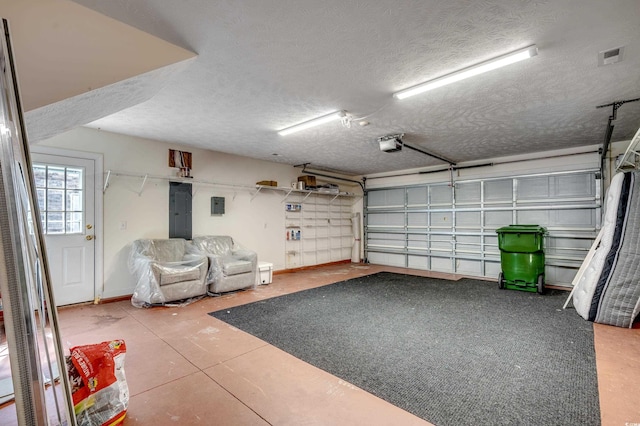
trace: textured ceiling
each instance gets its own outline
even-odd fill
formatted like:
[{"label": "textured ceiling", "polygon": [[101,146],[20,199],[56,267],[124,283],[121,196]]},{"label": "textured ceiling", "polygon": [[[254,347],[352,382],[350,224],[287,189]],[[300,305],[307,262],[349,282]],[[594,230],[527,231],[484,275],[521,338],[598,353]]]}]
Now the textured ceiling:
[{"label": "textured ceiling", "polygon": [[138,104],[151,99],[164,85],[170,77],[184,70],[194,59],[187,59],[174,64],[164,66],[128,79],[85,92],[77,95],[27,112],[25,116],[30,141],[37,141],[49,138],[61,133]]},{"label": "textured ceiling", "polygon": [[169,78],[188,67],[194,53],[80,5],[64,0],[0,0],[0,17],[8,20],[16,68],[20,85],[21,104],[26,112],[25,120],[30,141],[41,140],[141,103],[153,97]]},{"label": "textured ceiling", "polygon": [[[76,2],[198,54],[187,70],[171,77],[168,84],[151,99],[94,122],[90,127],[289,164],[311,163],[311,167],[357,175],[438,165],[442,162],[408,149],[395,153],[380,153],[376,140],[379,136],[403,132],[405,142],[459,162],[601,143],[610,109],[595,109],[597,105],[640,96],[640,3],[636,0],[429,0],[378,0],[374,2],[334,0],[243,0],[177,2],[172,0],[77,0]],[[402,101],[392,98],[393,92],[532,44],[539,46],[537,57]],[[284,137],[275,133],[280,129],[342,108],[357,117],[366,116],[371,125],[346,128],[337,122]],[[640,125],[640,102],[623,105],[618,111],[613,140],[629,140]],[[623,62],[598,68],[598,52],[625,45]]]}]

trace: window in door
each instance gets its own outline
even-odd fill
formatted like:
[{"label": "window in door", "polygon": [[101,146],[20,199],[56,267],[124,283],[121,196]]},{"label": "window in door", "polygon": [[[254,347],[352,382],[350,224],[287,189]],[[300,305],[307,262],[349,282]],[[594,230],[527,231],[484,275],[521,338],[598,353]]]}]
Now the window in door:
[{"label": "window in door", "polygon": [[33,169],[38,202],[44,234],[75,234],[82,233],[84,228],[84,207],[83,168],[41,164],[34,164]]}]

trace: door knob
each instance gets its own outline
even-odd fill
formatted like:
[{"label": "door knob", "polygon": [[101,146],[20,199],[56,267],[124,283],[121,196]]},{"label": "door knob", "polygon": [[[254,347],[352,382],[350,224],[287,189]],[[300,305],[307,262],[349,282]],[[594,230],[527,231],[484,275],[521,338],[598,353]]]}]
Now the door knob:
[{"label": "door knob", "polygon": [[84,238],[89,241],[94,239],[94,236],[92,235],[88,235]]}]

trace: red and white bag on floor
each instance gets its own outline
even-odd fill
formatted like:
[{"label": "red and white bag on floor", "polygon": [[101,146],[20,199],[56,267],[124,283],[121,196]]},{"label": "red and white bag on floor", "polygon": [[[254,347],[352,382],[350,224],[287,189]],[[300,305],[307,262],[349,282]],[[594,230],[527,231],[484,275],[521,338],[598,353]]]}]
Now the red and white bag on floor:
[{"label": "red and white bag on floor", "polygon": [[125,417],[129,399],[129,394],[124,371],[124,362],[126,347],[124,340],[114,340],[97,344],[73,347],[67,360],[67,365],[72,391],[72,396],[77,424],[83,426],[116,425],[121,423]]}]

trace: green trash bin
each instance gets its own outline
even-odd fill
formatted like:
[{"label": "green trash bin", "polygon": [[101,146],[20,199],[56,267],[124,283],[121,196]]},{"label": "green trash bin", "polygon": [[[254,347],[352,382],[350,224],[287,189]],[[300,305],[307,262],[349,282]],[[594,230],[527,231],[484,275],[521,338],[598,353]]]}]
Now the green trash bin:
[{"label": "green trash bin", "polygon": [[499,276],[499,288],[503,288],[533,292],[543,293],[544,287],[545,258],[544,253],[544,236],[546,232],[546,228],[536,225],[511,225],[497,229],[502,271]]}]

